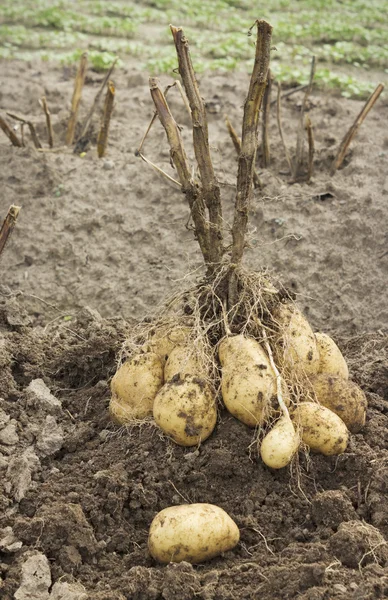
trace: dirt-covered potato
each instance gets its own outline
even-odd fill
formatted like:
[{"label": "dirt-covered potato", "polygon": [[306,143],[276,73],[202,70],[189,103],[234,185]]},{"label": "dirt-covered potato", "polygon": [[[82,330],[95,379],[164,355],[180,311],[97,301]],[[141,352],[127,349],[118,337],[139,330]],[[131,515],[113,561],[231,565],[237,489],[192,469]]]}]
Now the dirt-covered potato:
[{"label": "dirt-covered potato", "polygon": [[310,382],[315,393],[317,399],[320,404],[328,408],[340,417],[350,431],[354,433],[359,431],[365,425],[367,402],[364,392],[354,382],[323,373],[314,376],[310,378]]},{"label": "dirt-covered potato", "polygon": [[300,438],[299,434],[289,417],[283,415],[275,424],[271,430],[264,438],[259,447],[261,457],[264,463],[271,468],[278,469],[282,468],[289,464],[299,447],[300,443]]},{"label": "dirt-covered potato", "polygon": [[179,375],[182,380],[187,375],[194,375],[198,376],[202,375],[206,375],[203,355],[199,354],[197,346],[179,345],[173,348],[166,362],[164,370],[164,377],[166,382]]},{"label": "dirt-covered potato", "polygon": [[184,446],[195,446],[209,437],[215,427],[217,416],[215,394],[209,383],[197,376],[187,376],[183,379],[177,376],[162,387],[156,396],[153,408],[153,413],[156,424],[170,437],[178,444]]},{"label": "dirt-covered potato", "polygon": [[238,543],[240,535],[238,527],[225,511],[216,505],[202,503],[204,504],[193,504],[169,507],[158,513],[152,522],[149,533],[148,545],[149,551],[153,558],[162,563],[177,562],[185,561],[196,564],[210,559],[233,548]]},{"label": "dirt-covered potato", "polygon": [[155,396],[163,384],[163,366],[158,356],[154,353],[147,353],[137,355],[122,364],[114,376],[111,382],[111,389],[112,395],[109,407],[110,414],[113,420],[119,424],[128,424],[134,421],[143,419],[148,416],[152,415]]},{"label": "dirt-covered potato", "polygon": [[315,336],[320,356],[318,373],[326,373],[334,376],[338,376],[347,380],[349,376],[348,366],[339,348],[331,337],[324,333],[319,332],[314,334]]},{"label": "dirt-covered potato", "polygon": [[274,312],[274,317],[280,329],[280,333],[275,354],[277,362],[285,368],[290,374],[294,374],[298,377],[309,376],[317,373],[319,368],[319,351],[314,333],[307,320],[296,306],[290,303],[280,303]]},{"label": "dirt-covered potato", "polygon": [[181,325],[177,325],[173,328],[163,327],[157,329],[147,342],[144,345],[143,349],[148,352],[153,352],[157,354],[164,365],[171,352],[177,345],[185,343],[191,332],[191,328],[189,326]]},{"label": "dirt-covered potato", "polygon": [[292,414],[292,418],[296,425],[301,428],[301,433],[302,441],[309,446],[311,450],[328,456],[341,454],[346,450],[349,434],[347,427],[340,417],[329,409],[313,402],[301,402]]},{"label": "dirt-covered potato", "polygon": [[276,392],[276,378],[268,358],[264,350],[256,340],[242,336],[226,338],[220,345],[219,354],[222,366],[222,372],[221,385],[222,395],[225,406],[230,413],[248,426],[254,427],[265,422],[272,412],[272,400]]}]

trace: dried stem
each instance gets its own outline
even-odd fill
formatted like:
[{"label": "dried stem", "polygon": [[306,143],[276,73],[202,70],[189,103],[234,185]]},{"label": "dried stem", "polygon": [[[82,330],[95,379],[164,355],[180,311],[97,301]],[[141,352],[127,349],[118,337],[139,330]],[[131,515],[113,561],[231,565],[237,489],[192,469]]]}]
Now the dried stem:
[{"label": "dried stem", "polygon": [[367,101],[358,115],[347,133],[341,143],[335,159],[332,164],[330,174],[333,175],[340,168],[342,164],[349,146],[358,131],[359,128],[365,119],[370,110],[371,110],[385,87],[381,82],[376,88]]},{"label": "dried stem", "polygon": [[[233,244],[232,248],[231,266],[234,270],[241,262],[244,250],[248,219],[248,215],[252,194],[252,183],[257,144],[258,125],[260,109],[267,82],[267,74],[269,66],[272,26],[264,20],[260,20],[255,23],[257,27],[257,36],[255,62],[251,77],[248,95],[244,105],[241,151],[238,164],[237,189],[234,218],[232,229]],[[229,303],[234,304],[237,298],[237,292],[236,285],[231,285],[229,292]]]},{"label": "dried stem", "polygon": [[310,181],[313,171],[313,162],[315,149],[314,144],[314,140],[312,124],[310,118],[306,116],[306,126],[308,141],[308,162],[307,181]]},{"label": "dried stem", "polygon": [[49,111],[47,101],[45,96],[42,96],[41,100],[40,98],[40,103],[42,107],[46,117],[46,122],[48,137],[48,143],[50,148],[53,148],[53,130],[51,120],[51,115]]},{"label": "dried stem", "polygon": [[277,120],[278,128],[281,140],[285,154],[286,159],[291,175],[292,173],[292,163],[291,158],[286,145],[283,133],[281,117],[281,85],[279,81],[278,85],[277,102]]},{"label": "dried stem", "polygon": [[[285,98],[289,97],[300,91],[302,91],[308,88],[308,84],[304,84],[291,89],[282,94],[282,99]],[[277,103],[277,99],[275,99],[271,101],[271,105],[273,105]]]},{"label": "dried stem", "polygon": [[97,141],[97,147],[98,157],[101,158],[105,156],[108,139],[109,130],[111,117],[114,105],[115,93],[115,87],[112,81],[108,81],[107,92],[105,98],[103,117],[101,126]]},{"label": "dried stem", "polygon": [[81,57],[79,66],[75,80],[73,95],[71,105],[71,109],[66,136],[66,145],[71,145],[74,139],[75,129],[77,121],[77,116],[83,88],[87,66],[88,54],[86,51]]},{"label": "dried stem", "polygon": [[315,74],[315,55],[312,58],[309,82],[307,89],[306,89],[302,104],[298,131],[297,136],[296,151],[293,169],[292,174],[294,182],[298,179],[299,173],[302,165],[303,159],[303,151],[305,136],[305,116],[304,118],[308,98],[312,90],[314,76]]},{"label": "dried stem", "polygon": [[197,238],[207,267],[211,261],[209,227],[206,218],[204,201],[199,189],[192,180],[190,167],[183,144],[179,128],[172,115],[161,87],[157,78],[150,78],[150,89],[152,98],[159,118],[166,132],[168,140],[170,146],[171,158],[178,174],[178,178],[182,186],[182,191],[186,196],[189,204]]},{"label": "dried stem", "polygon": [[29,128],[30,132],[35,148],[40,149],[42,148],[42,146],[37,135],[35,128],[32,122],[21,116],[13,113],[7,112],[7,115],[15,120],[27,125]]},{"label": "dried stem", "polygon": [[[241,152],[241,141],[236,132],[229,119],[227,115],[225,115],[225,120],[227,127],[229,133],[233,143],[238,159]],[[253,180],[254,188],[262,189],[262,184],[255,168],[254,167]]]},{"label": "dried stem", "polygon": [[194,149],[201,179],[204,200],[209,213],[209,245],[210,261],[209,268],[215,267],[221,262],[224,250],[223,245],[223,226],[220,188],[214,170],[210,154],[207,118],[204,103],[200,94],[191,60],[188,43],[181,28],[170,26],[176,48],[178,59],[179,71],[190,106],[193,126],[193,137]]},{"label": "dried stem", "polygon": [[0,127],[11,142],[13,146],[18,147],[22,147],[24,143],[22,143],[14,132],[10,127],[6,121],[0,116]]},{"label": "dried stem", "polygon": [[82,125],[80,134],[76,141],[76,144],[74,149],[74,153],[77,153],[83,150],[86,145],[88,141],[86,135],[89,129],[93,115],[99,103],[102,94],[105,87],[111,76],[118,59],[118,56],[113,62],[111,66],[105,76],[102,82],[86,117]]},{"label": "dried stem", "polygon": [[268,134],[270,111],[272,82],[271,77],[270,69],[268,69],[268,75],[267,84],[264,95],[263,102],[263,109],[262,132],[262,165],[265,169],[269,166],[270,158],[270,150]]},{"label": "dried stem", "polygon": [[10,235],[15,227],[16,223],[20,210],[20,206],[11,205],[9,209],[6,217],[4,220],[0,230],[0,257],[5,247]]}]

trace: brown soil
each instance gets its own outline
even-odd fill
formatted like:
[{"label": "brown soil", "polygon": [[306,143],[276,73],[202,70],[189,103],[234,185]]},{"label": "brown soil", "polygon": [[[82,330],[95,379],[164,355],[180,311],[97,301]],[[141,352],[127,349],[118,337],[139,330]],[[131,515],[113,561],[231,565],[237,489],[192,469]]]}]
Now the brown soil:
[{"label": "brown soil", "polygon": [[[339,142],[362,105],[358,102],[313,94],[309,112],[315,130],[316,150],[314,181],[290,186],[273,115],[271,126],[272,166],[260,174],[266,187],[255,193],[250,250],[246,258],[251,268],[271,267],[294,292],[314,328],[334,334],[348,361],[352,377],[366,392],[369,404],[366,427],[352,438],[347,452],[337,458],[300,454],[299,469],[271,471],[256,457],[252,431],[222,411],[215,433],[198,449],[185,449],[172,444],[150,423],[130,431],[118,430],[108,419],[109,380],[114,372],[117,354],[134,321],[154,311],[172,291],[182,286],[185,275],[198,269],[202,261],[191,231],[184,229],[189,214],[181,193],[133,155],[152,113],[146,77],[127,69],[116,76],[117,98],[107,159],[97,160],[94,144],[83,159],[66,150],[41,154],[31,147],[12,148],[5,137],[0,138],[1,215],[12,202],[22,206],[18,225],[2,259],[0,335],[0,596],[10,600],[22,582],[21,569],[28,557],[48,557],[51,577],[35,598],[71,597],[103,600],[278,599],[328,600],[332,598],[374,599],[388,597],[388,499],[388,370],[386,280],[388,254],[385,209],[388,187],[384,166],[387,156],[388,138],[383,126],[388,116],[387,100],[381,100],[362,127],[341,171],[332,179],[327,172]],[[233,550],[205,564],[157,566],[147,552],[147,533],[157,511],[186,501],[215,503],[225,509],[241,528],[241,543]],[[28,115],[35,123],[43,141],[45,133],[38,98],[45,92],[52,112],[57,145],[62,145],[72,90],[72,73],[48,67],[4,62],[0,108]],[[232,214],[236,159],[222,119],[225,112],[238,125],[248,76],[231,74],[202,77],[200,84],[208,103],[214,162],[221,181],[228,222]],[[168,169],[168,149],[159,123],[146,146],[146,155]],[[284,131],[292,148],[301,98],[296,95],[284,102]],[[176,95],[171,91],[171,104],[189,148],[188,119]],[[93,97],[101,77],[92,73],[87,81],[81,117]],[[79,584],[77,595],[58,596],[58,584]]]}]

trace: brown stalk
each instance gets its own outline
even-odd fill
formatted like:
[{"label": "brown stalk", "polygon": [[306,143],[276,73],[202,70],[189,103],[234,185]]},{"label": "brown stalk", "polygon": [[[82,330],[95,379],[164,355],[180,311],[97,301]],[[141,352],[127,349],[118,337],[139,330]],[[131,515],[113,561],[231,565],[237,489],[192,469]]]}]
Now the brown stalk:
[{"label": "brown stalk", "polygon": [[45,96],[42,96],[41,100],[40,98],[40,103],[42,107],[45,114],[46,119],[46,123],[48,138],[48,143],[50,148],[53,148],[53,130],[51,120],[51,115],[49,111],[47,101]]},{"label": "brown stalk", "polygon": [[[282,99],[285,98],[289,97],[300,91],[302,91],[308,88],[308,84],[304,84],[291,89],[287,91],[282,94]],[[275,99],[271,101],[271,105],[273,105],[277,103],[277,99]]]},{"label": "brown stalk", "polygon": [[13,146],[18,147],[23,147],[23,143],[22,143],[14,132],[10,127],[6,121],[0,116],[0,127],[11,142]]},{"label": "brown stalk", "polygon": [[[236,131],[232,125],[227,115],[225,115],[225,120],[228,131],[233,143],[238,159],[241,151],[241,141]],[[253,182],[254,188],[262,189],[262,184],[255,168],[254,169],[253,178]]]},{"label": "brown stalk", "polygon": [[237,189],[234,218],[232,229],[232,235],[233,241],[231,263],[232,268],[236,268],[241,262],[244,250],[250,204],[252,195],[252,183],[257,144],[258,124],[261,105],[267,82],[267,74],[269,66],[272,26],[264,20],[259,20],[255,23],[257,27],[257,35],[255,61],[251,77],[248,95],[244,104],[244,111],[242,133],[241,151],[238,164]]},{"label": "brown stalk", "polygon": [[11,205],[1,227],[0,232],[0,257],[12,232],[15,226],[21,207],[13,205]]},{"label": "brown stalk", "polygon": [[92,118],[95,111],[99,103],[101,96],[106,85],[110,78],[116,64],[118,60],[118,57],[116,57],[101,83],[100,87],[97,93],[86,117],[83,123],[81,128],[81,132],[76,141],[76,144],[74,149],[74,153],[77,153],[83,150],[88,140],[87,141],[86,135],[89,129]]},{"label": "brown stalk", "polygon": [[77,123],[77,116],[83,88],[86,72],[88,56],[88,52],[84,52],[81,57],[79,66],[75,80],[74,88],[71,105],[71,109],[65,141],[68,146],[72,144],[74,139],[76,123]]},{"label": "brown stalk", "polygon": [[292,174],[293,180],[296,181],[299,175],[303,160],[303,151],[305,136],[305,116],[304,118],[308,98],[312,90],[314,76],[315,74],[315,56],[313,56],[312,59],[310,72],[309,83],[304,96],[302,104],[298,130],[297,137],[296,150],[295,157]]},{"label": "brown stalk", "polygon": [[108,139],[109,130],[112,111],[113,111],[115,95],[115,87],[112,81],[108,81],[108,87],[107,92],[105,98],[103,118],[97,141],[97,147],[98,157],[101,158],[105,156]]},{"label": "brown stalk", "polygon": [[27,125],[29,128],[30,132],[35,148],[39,149],[43,147],[42,146],[37,135],[35,128],[32,122],[21,116],[13,113],[7,112],[7,115],[15,120]]},{"label": "brown stalk", "polygon": [[157,78],[151,77],[149,81],[151,94],[159,118],[166,132],[170,148],[171,158],[178,174],[178,178],[182,186],[182,192],[186,195],[189,205],[194,224],[196,234],[206,265],[209,267],[212,261],[212,255],[210,251],[210,245],[209,226],[206,219],[206,214],[204,201],[198,188],[192,180],[190,167],[184,147],[179,128],[172,115],[161,87]]},{"label": "brown stalk", "polygon": [[263,109],[262,132],[262,164],[263,168],[267,168],[269,166],[270,158],[270,150],[268,134],[269,122],[270,111],[271,97],[271,91],[272,85],[270,69],[268,69],[268,75],[267,84],[264,95],[263,102]]},{"label": "brown stalk", "polygon": [[286,159],[291,175],[292,173],[292,163],[284,137],[282,126],[281,113],[281,86],[280,82],[278,82],[277,105],[277,120],[278,128],[281,140],[285,154]]},{"label": "brown stalk", "polygon": [[179,71],[190,106],[193,126],[193,137],[194,149],[200,175],[204,201],[209,212],[209,244],[210,262],[215,266],[221,262],[224,250],[223,245],[223,226],[220,187],[215,174],[210,154],[208,135],[208,126],[205,107],[200,92],[191,60],[188,43],[181,28],[170,25],[178,58]]},{"label": "brown stalk", "polygon": [[306,116],[306,126],[308,142],[308,162],[307,181],[310,181],[313,171],[313,162],[315,149],[314,142],[314,138],[312,124],[310,118]]},{"label": "brown stalk", "polygon": [[365,119],[370,110],[371,110],[385,87],[381,82],[368,99],[352,125],[343,139],[331,167],[330,174],[334,175],[336,171],[340,168],[342,164],[349,146],[351,142],[357,133],[359,128]]}]

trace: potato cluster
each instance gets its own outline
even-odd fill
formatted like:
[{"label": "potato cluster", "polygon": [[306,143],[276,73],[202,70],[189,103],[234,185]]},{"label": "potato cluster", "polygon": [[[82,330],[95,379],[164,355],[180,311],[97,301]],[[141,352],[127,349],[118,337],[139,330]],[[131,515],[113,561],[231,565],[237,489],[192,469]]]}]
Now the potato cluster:
[{"label": "potato cluster", "polygon": [[[365,423],[366,407],[365,395],[357,385],[350,381],[346,362],[335,342],[325,333],[314,333],[306,319],[292,302],[278,304],[272,315],[271,339],[266,334],[261,343],[253,337],[243,334],[225,336],[218,345],[218,358],[221,370],[220,387],[225,407],[234,417],[250,427],[267,428],[270,423],[274,423],[272,428],[258,445],[259,454],[267,466],[278,469],[287,465],[303,443],[312,450],[327,455],[336,455],[345,451],[350,433],[359,431]],[[161,327],[147,340],[138,353],[121,365],[111,382],[112,398],[110,404],[111,417],[118,423],[126,425],[153,415],[156,424],[173,440],[181,446],[194,446],[207,439],[213,431],[217,422],[216,382],[211,379],[211,365],[205,362],[209,354],[203,346],[209,343],[199,336],[194,338],[191,326],[176,325],[172,327]]]}]

